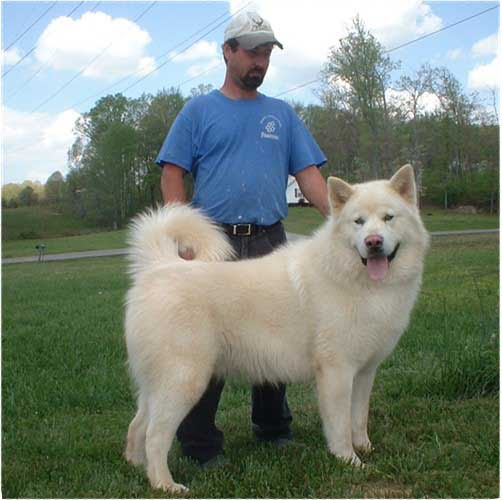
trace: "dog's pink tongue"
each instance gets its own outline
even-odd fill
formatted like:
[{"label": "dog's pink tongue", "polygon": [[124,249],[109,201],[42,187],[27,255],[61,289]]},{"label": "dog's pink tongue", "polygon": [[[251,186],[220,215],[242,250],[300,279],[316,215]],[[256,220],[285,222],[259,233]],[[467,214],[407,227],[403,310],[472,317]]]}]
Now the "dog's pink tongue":
[{"label": "dog's pink tongue", "polygon": [[369,257],[367,260],[367,270],[370,278],[376,281],[380,281],[384,279],[387,273],[388,269],[388,262],[387,257],[383,256],[379,256],[377,257]]}]

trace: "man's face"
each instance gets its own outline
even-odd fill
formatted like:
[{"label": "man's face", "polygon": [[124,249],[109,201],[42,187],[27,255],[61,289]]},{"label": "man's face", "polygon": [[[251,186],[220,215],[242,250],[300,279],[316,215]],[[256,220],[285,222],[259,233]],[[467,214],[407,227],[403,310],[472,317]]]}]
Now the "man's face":
[{"label": "man's face", "polygon": [[232,79],[238,86],[247,90],[256,90],[262,84],[269,65],[271,53],[273,49],[273,44],[265,44],[250,50],[246,50],[239,46],[234,52],[226,45],[225,55],[227,59],[227,69]]}]

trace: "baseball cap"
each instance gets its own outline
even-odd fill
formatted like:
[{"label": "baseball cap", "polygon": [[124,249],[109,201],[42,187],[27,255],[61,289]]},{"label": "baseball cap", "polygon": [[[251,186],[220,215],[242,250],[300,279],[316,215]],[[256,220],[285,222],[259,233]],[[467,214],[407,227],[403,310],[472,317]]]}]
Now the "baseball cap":
[{"label": "baseball cap", "polygon": [[273,31],[269,22],[262,18],[257,12],[251,11],[247,11],[234,18],[228,25],[225,30],[224,37],[224,43],[231,39],[236,39],[241,47],[246,50],[250,50],[260,45],[268,43],[274,44],[283,49],[283,45],[276,39]]}]

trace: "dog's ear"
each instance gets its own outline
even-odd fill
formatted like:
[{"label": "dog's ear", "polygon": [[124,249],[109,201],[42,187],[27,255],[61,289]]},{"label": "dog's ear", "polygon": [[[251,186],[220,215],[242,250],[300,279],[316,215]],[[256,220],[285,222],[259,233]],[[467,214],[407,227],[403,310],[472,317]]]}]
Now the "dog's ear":
[{"label": "dog's ear", "polygon": [[390,180],[391,187],[409,203],[415,206],[417,203],[417,198],[415,180],[413,167],[409,164],[406,164],[399,169]]},{"label": "dog's ear", "polygon": [[340,211],[352,195],[355,192],[351,185],[340,179],[335,177],[329,177],[327,182],[328,184],[328,196],[331,209],[332,213],[336,213]]}]

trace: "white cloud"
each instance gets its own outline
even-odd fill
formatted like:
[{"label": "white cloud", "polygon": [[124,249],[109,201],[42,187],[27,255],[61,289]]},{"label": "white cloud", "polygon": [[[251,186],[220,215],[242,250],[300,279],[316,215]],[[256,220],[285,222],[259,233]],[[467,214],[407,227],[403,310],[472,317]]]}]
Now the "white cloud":
[{"label": "white cloud", "polygon": [[486,64],[478,65],[472,70],[469,72],[468,79],[468,88],[475,90],[484,90],[492,88],[499,88],[500,73],[502,69],[499,55],[490,62]]},{"label": "white cloud", "polygon": [[6,65],[7,66],[16,64],[20,60],[22,56],[18,49],[15,47],[6,51],[1,50],[1,61],[2,65]]},{"label": "white cloud", "polygon": [[213,59],[217,56],[218,52],[218,47],[215,41],[211,42],[203,40],[198,42],[192,46],[186,51],[181,53],[173,52],[169,54],[170,58],[172,58],[174,62],[178,62],[193,61],[207,59]]},{"label": "white cloud", "polygon": [[82,75],[92,78],[110,80],[135,72],[142,76],[155,68],[155,62],[153,58],[146,55],[145,50],[151,39],[149,34],[134,23],[124,18],[114,18],[101,12],[86,12],[81,18],[76,20],[66,17],[59,17],[51,21],[38,40],[35,55],[38,60],[56,69],[77,71],[88,66]]},{"label": "white cloud", "polygon": [[80,115],[74,110],[67,110],[56,115],[52,115],[45,113],[30,113],[4,107],[2,111],[2,134],[4,146],[4,153],[2,161],[3,167],[2,177],[4,183],[13,182],[21,182],[28,179],[45,182],[50,175],[57,170],[65,174],[67,170],[67,153],[75,139],[73,129],[76,121]]},{"label": "white cloud", "polygon": [[[440,18],[434,15],[430,7],[422,0],[388,0],[384,3],[366,0],[354,0],[350,2],[339,2],[320,0],[310,0],[307,6],[304,0],[255,0],[251,8],[263,15],[271,24],[277,38],[284,44],[284,52],[276,48],[272,57],[272,63],[276,69],[275,75],[267,75],[266,86],[269,82],[276,90],[284,90],[318,77],[323,64],[326,62],[330,47],[337,46],[340,38],[346,36],[355,16],[359,15],[364,23],[385,48],[390,49],[398,45],[441,27],[442,23]],[[230,0],[230,9],[233,14],[245,5],[246,0]]]},{"label": "white cloud", "polygon": [[471,51],[474,57],[482,57],[495,55],[497,54],[498,40],[498,34],[493,34],[473,44]]}]

